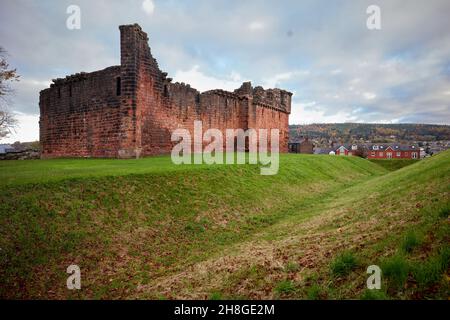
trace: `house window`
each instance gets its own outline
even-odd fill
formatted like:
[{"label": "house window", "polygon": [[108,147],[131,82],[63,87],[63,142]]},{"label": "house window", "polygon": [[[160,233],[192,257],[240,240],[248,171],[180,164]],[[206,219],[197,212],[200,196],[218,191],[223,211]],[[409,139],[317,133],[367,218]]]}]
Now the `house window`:
[{"label": "house window", "polygon": [[375,152],[371,152],[371,156],[374,157],[376,156],[376,153]]},{"label": "house window", "polygon": [[121,79],[122,78],[118,77],[116,79],[116,95],[119,96],[121,95]]},{"label": "house window", "polygon": [[397,152],[396,155],[397,157],[401,157],[401,152]]},{"label": "house window", "polygon": [[412,152],[412,157],[413,159],[417,159],[417,152]]},{"label": "house window", "polygon": [[384,152],[379,152],[379,156],[382,157],[384,157]]},{"label": "house window", "polygon": [[373,150],[378,150],[378,146],[376,144],[374,147],[373,145]]},{"label": "house window", "polygon": [[388,159],[392,158],[392,152],[387,152],[387,158],[390,158]]}]

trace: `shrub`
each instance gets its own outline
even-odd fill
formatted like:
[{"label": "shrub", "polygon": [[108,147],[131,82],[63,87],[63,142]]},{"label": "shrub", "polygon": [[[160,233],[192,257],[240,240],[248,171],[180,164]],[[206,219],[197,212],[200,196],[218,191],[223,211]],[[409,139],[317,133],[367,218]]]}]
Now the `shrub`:
[{"label": "shrub", "polygon": [[354,269],[358,266],[357,261],[355,257],[352,253],[348,252],[345,252],[340,255],[332,262],[331,266],[331,270],[334,276],[344,276],[348,274]]}]

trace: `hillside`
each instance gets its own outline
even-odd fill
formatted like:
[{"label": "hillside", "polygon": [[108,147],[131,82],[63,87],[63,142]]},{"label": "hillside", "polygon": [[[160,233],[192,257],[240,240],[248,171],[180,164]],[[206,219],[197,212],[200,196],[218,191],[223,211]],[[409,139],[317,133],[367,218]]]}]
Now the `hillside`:
[{"label": "hillside", "polygon": [[407,159],[369,159],[371,162],[379,165],[389,171],[394,171],[418,162],[421,160]]},{"label": "hillside", "polygon": [[307,136],[312,139],[319,140],[324,139],[325,141],[332,140],[348,143],[361,140],[376,142],[407,141],[413,142],[418,141],[435,141],[450,140],[450,126],[446,125],[414,124],[381,124],[359,123],[323,123],[325,124],[293,125],[290,126],[290,135],[291,139],[295,139],[299,136]]},{"label": "hillside", "polygon": [[[167,156],[137,160],[55,160],[0,163],[0,276],[3,280],[0,296],[4,298],[251,298],[377,298],[364,290],[366,279],[365,268],[371,264],[381,264],[389,270],[381,296],[396,298],[445,298],[449,288],[442,275],[448,269],[448,226],[450,151],[390,173],[381,166],[360,158],[352,158],[290,154],[281,156],[280,171],[277,176],[261,176],[257,167],[249,165],[221,166],[173,166]],[[66,289],[66,267],[77,263],[82,271],[82,290],[74,292]]]}]

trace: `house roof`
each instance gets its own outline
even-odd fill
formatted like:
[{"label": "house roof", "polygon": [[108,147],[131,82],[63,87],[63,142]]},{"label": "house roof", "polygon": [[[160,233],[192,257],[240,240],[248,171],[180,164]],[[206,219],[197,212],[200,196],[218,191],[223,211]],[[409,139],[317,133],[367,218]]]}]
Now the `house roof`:
[{"label": "house roof", "polygon": [[315,148],[314,153],[315,154],[328,154],[332,151],[334,152],[335,150],[331,148]]},{"label": "house roof", "polygon": [[333,151],[336,151],[343,147],[349,151],[353,151],[352,146],[356,145],[360,148],[361,147],[366,149],[369,151],[384,151],[389,149],[387,148],[391,148],[393,152],[398,151],[411,151],[416,150],[420,151],[420,148],[416,145],[394,144],[373,143],[371,144],[343,144],[338,146],[337,148],[333,149]]},{"label": "house roof", "polygon": [[[379,144],[373,143],[375,144],[367,144],[366,146],[369,151],[382,151],[386,150],[390,147],[393,151],[405,151],[420,150],[420,148],[416,145],[395,144]],[[377,148],[373,149],[375,148],[373,147],[379,147]]]},{"label": "house roof", "polygon": [[7,144],[0,144],[0,154],[2,154],[6,153],[10,151],[13,151],[14,149],[11,145]]},{"label": "house roof", "polygon": [[341,144],[343,145],[339,145],[336,149],[333,149],[333,151],[336,151],[342,147],[343,147],[349,151],[350,151],[354,150],[352,148],[352,146],[356,145],[359,146],[356,144]]}]

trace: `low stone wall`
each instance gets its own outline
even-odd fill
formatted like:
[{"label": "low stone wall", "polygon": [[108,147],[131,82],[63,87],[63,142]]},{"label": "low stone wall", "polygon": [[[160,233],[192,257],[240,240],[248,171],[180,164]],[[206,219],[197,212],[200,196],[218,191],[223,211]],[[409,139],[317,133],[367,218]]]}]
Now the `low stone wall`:
[{"label": "low stone wall", "polygon": [[27,160],[40,159],[40,152],[35,150],[26,150],[22,151],[14,152],[9,152],[4,154],[0,154],[0,160]]}]

